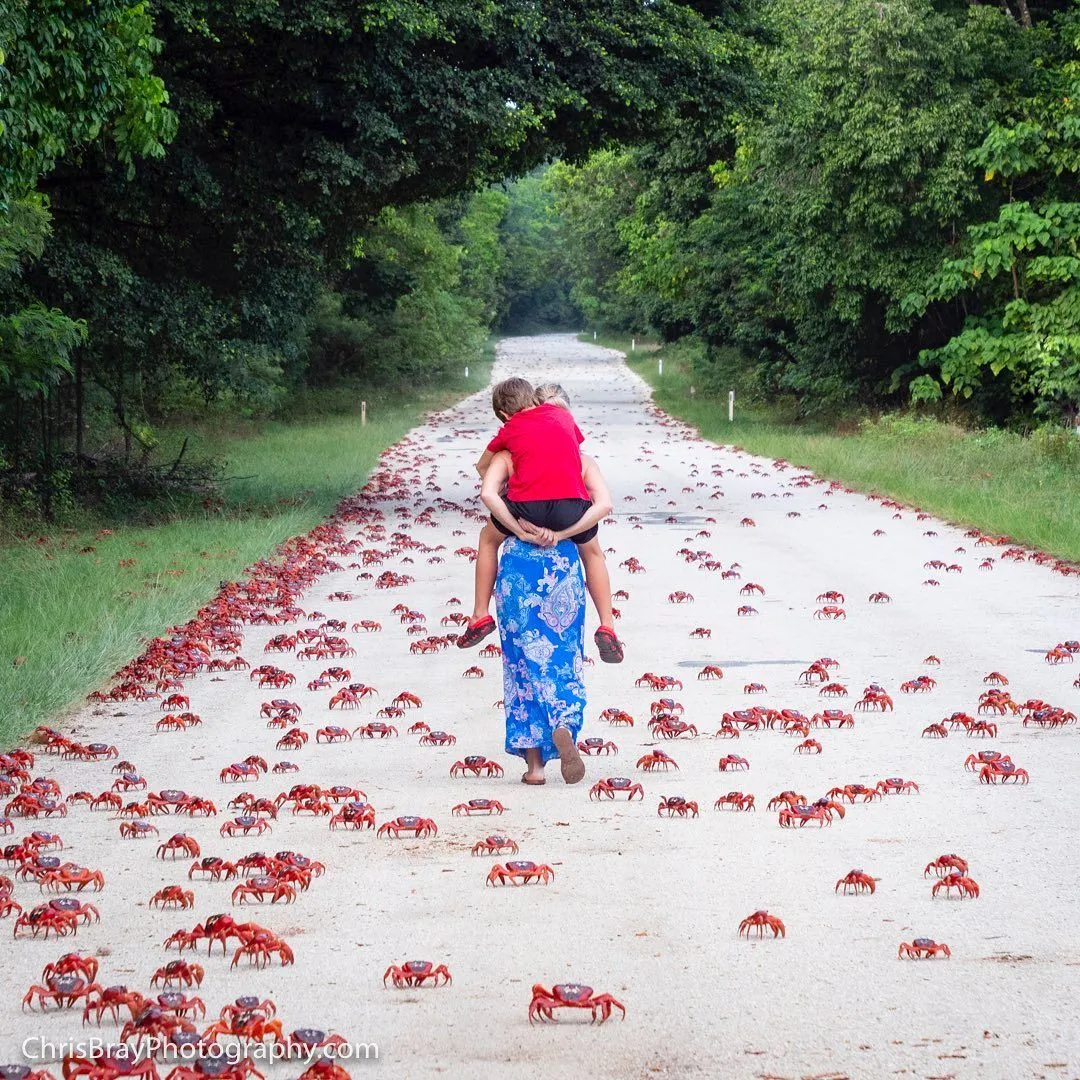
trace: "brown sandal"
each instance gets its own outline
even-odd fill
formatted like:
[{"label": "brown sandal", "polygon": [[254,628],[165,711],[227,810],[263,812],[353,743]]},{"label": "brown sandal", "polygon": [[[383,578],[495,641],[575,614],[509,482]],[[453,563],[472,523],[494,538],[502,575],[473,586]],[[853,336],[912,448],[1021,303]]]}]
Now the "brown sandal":
[{"label": "brown sandal", "polygon": [[586,770],[583,760],[572,735],[568,728],[560,726],[555,729],[552,735],[553,742],[559,753],[562,778],[566,784],[576,784],[584,778]]}]

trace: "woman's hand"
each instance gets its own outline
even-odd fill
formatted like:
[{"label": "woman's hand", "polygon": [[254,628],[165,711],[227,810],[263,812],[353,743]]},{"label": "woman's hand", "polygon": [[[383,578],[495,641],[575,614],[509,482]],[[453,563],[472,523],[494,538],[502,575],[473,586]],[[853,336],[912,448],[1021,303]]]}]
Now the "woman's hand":
[{"label": "woman's hand", "polygon": [[520,530],[519,538],[526,542],[543,547],[549,547],[557,543],[556,534],[549,529],[536,526],[530,522],[518,519],[517,523]]}]

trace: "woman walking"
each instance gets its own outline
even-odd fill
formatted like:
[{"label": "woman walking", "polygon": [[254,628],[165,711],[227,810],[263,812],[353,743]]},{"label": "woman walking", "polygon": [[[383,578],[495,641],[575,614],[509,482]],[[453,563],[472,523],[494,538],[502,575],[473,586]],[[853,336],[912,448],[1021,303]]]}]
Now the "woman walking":
[{"label": "woman walking", "polygon": [[506,752],[525,758],[528,767],[521,781],[533,785],[543,784],[545,762],[560,757],[562,777],[566,783],[578,783],[586,770],[576,744],[582,726],[585,697],[583,674],[586,592],[577,546],[567,539],[546,548],[511,537],[504,542],[495,593],[503,654]]}]

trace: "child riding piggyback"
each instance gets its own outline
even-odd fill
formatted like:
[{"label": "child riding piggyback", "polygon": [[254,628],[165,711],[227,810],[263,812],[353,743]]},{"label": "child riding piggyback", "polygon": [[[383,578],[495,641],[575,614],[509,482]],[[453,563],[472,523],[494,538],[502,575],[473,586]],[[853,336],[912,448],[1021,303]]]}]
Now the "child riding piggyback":
[{"label": "child riding piggyback", "polygon": [[[612,626],[611,593],[605,558],[597,537],[599,521],[611,511],[611,500],[595,462],[579,452],[584,439],[569,409],[569,400],[561,387],[552,385],[536,390],[524,379],[512,378],[495,385],[492,394],[492,408],[503,424],[476,465],[484,481],[481,496],[493,516],[481,532],[478,549],[474,611],[468,627],[458,641],[459,648],[473,647],[497,629],[489,610],[497,572],[499,546],[507,534],[545,546],[568,538],[578,545],[588,589],[602,622],[594,637],[602,661],[620,663],[624,652]],[[501,491],[505,479],[506,495]]]}]

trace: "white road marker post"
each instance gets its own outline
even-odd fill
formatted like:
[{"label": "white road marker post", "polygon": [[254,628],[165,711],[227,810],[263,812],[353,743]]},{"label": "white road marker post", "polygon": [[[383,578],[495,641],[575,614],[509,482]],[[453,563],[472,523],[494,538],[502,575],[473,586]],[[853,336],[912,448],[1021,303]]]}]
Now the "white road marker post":
[{"label": "white road marker post", "polygon": [[367,402],[362,400],[361,405],[361,424],[362,426],[366,425],[367,421]]},{"label": "white road marker post", "polygon": [[593,332],[593,340],[596,341],[597,339],[597,332],[595,329]]},{"label": "white road marker post", "polygon": [[663,359],[661,356],[658,360],[658,375],[661,376],[663,375]]},{"label": "white road marker post", "polygon": [[734,416],[735,390],[730,390],[728,397],[728,406],[729,422],[733,422]]},{"label": "white road marker post", "polygon": [[466,365],[464,371],[464,373],[466,380],[469,376],[469,367],[470,366]]},{"label": "white road marker post", "polygon": [[632,337],[631,346],[631,350],[632,352],[636,351],[636,339]]}]

